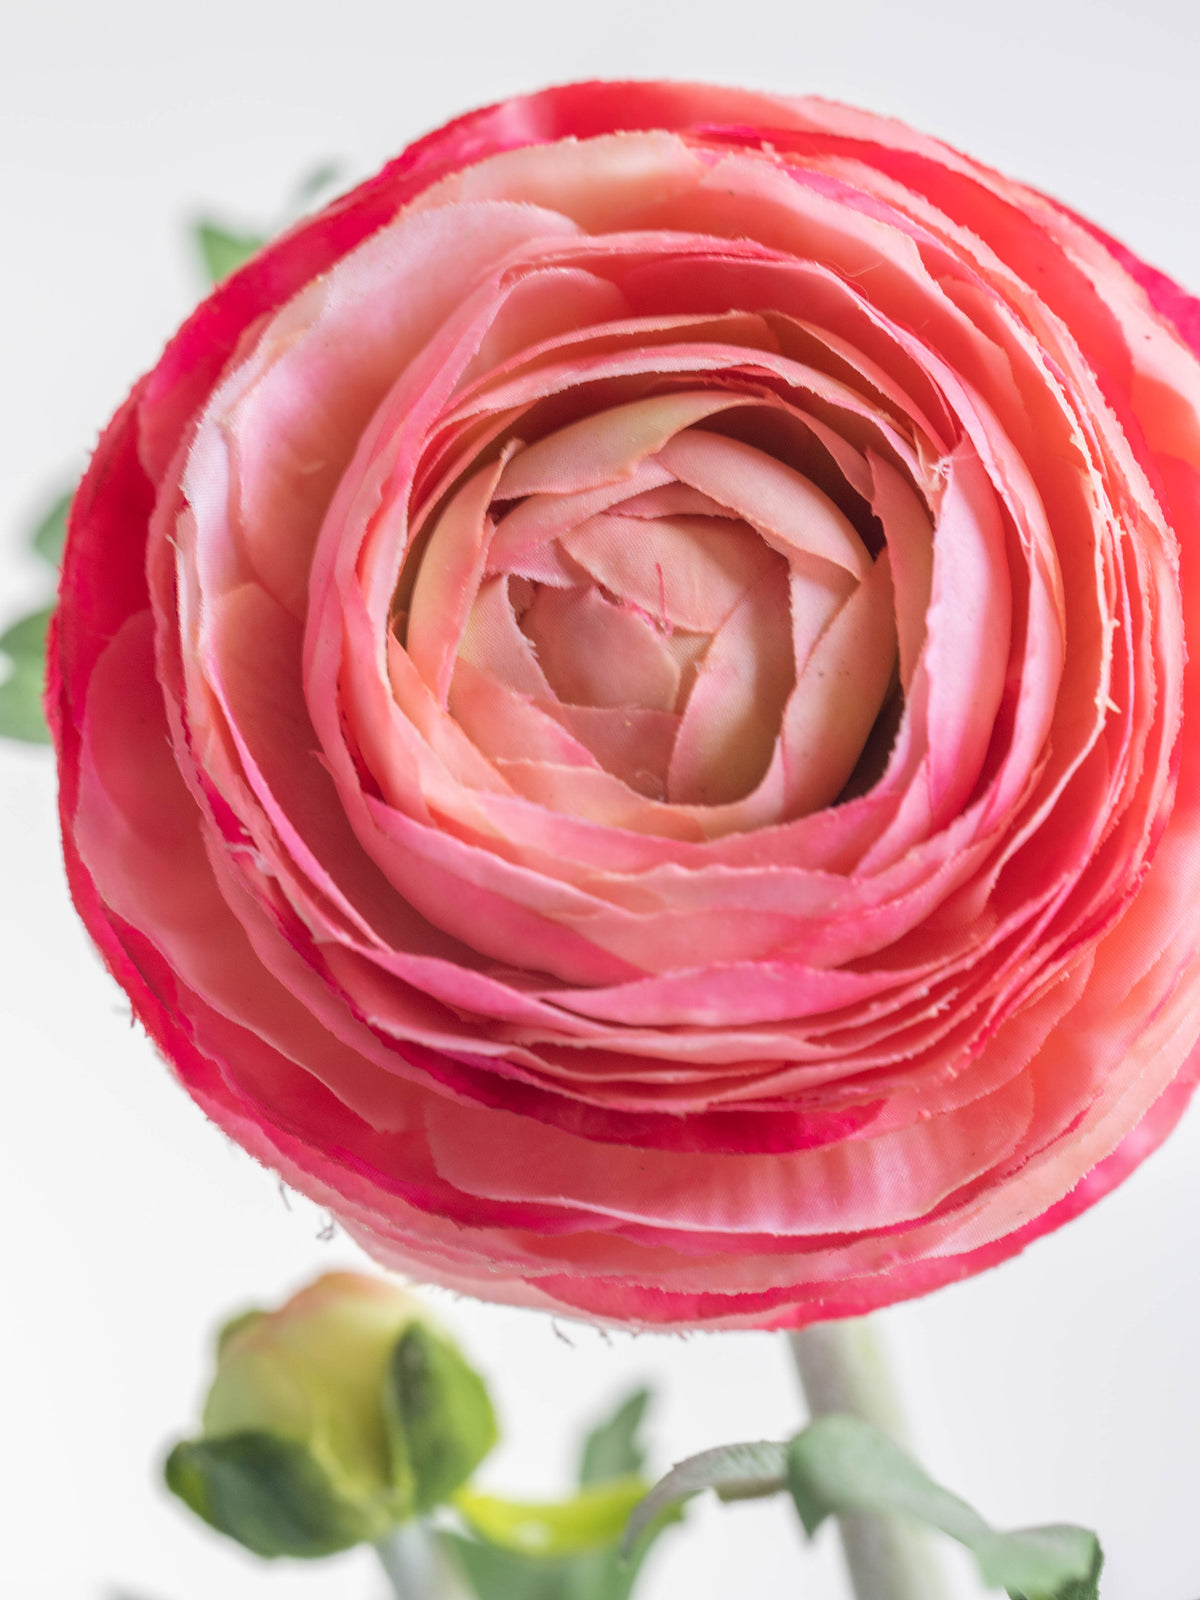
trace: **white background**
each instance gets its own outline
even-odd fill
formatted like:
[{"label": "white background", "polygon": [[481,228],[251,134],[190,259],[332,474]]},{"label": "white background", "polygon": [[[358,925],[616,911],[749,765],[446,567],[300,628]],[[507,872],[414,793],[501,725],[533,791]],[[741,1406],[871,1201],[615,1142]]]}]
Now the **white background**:
[{"label": "white background", "polygon": [[[80,463],[106,417],[191,305],[200,283],[183,234],[186,217],[207,206],[252,225],[277,215],[297,177],[330,156],[359,176],[448,115],[513,92],[582,76],[686,76],[840,97],[900,115],[1069,201],[1194,288],[1200,285],[1200,14],[1157,0],[900,0],[690,0],[677,8],[656,0],[437,0],[207,0],[8,0],[0,25],[0,239],[0,621],[39,596],[39,571],[22,551],[23,528],[51,488]],[[205,1381],[207,1333],[217,1318],[248,1302],[274,1302],[315,1271],[358,1260],[345,1239],[320,1240],[322,1221],[205,1124],[140,1037],[72,918],[58,866],[51,763],[44,751],[0,748],[2,1139],[4,1309],[0,1318],[0,1592],[27,1600],[97,1600],[117,1589],[152,1600],[374,1600],[383,1586],[364,1552],[313,1566],[260,1563],[210,1535],[157,1487],[157,1464],[169,1439],[189,1428]],[[926,1463],[1000,1525],[1070,1519],[1098,1527],[1110,1555],[1104,1600],[1195,1600],[1200,1594],[1200,1344],[1200,1112],[1194,1111],[1165,1150],[1091,1215],[997,1272],[885,1315]],[[443,1313],[493,1380],[509,1433],[487,1476],[508,1491],[552,1493],[563,1480],[575,1426],[643,1375],[661,1387],[652,1430],[657,1467],[710,1443],[792,1432],[801,1414],[781,1340],[771,1336],[617,1338],[438,1296]],[[699,1505],[644,1584],[642,1600],[712,1600],[718,1596],[830,1600],[844,1592],[829,1538],[808,1552],[783,1501],[737,1508]],[[981,1592],[959,1571],[961,1596]]]}]

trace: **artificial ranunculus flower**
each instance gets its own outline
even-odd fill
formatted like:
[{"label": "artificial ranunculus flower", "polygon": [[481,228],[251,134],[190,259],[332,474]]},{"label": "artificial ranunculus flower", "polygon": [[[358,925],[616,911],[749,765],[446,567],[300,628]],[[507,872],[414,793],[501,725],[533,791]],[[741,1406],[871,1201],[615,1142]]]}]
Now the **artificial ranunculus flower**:
[{"label": "artificial ranunculus flower", "polygon": [[66,854],[76,904],[137,1013],[196,1101],[238,1142],[326,1206],[385,1264],[483,1296],[635,1325],[781,1326],[865,1311],[994,1264],[1105,1193],[1169,1130],[1196,1076],[1200,1009],[1200,385],[1195,302],[1061,206],[892,121],[829,103],[686,85],[591,83],[512,100],[452,123],[265,250],[202,305],[110,424],[75,501],[51,668]]}]

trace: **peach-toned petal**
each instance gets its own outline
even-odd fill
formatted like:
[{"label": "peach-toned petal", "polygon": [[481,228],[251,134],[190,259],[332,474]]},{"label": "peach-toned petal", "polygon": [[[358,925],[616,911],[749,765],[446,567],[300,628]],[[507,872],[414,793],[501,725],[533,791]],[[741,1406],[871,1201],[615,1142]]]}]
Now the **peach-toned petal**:
[{"label": "peach-toned petal", "polygon": [[674,626],[703,634],[717,631],[750,586],[772,565],[772,553],[757,534],[743,524],[724,517],[659,516],[650,521],[609,512],[592,517],[564,536],[561,543],[574,560],[601,586],[659,620],[666,630]]},{"label": "peach-toned petal", "polygon": [[639,793],[653,799],[665,799],[667,787],[667,771],[681,719],[674,713],[631,706],[605,707],[557,704],[546,707],[547,712],[593,754],[604,769]]},{"label": "peach-toned petal", "polygon": [[503,499],[530,494],[568,494],[630,480],[642,460],[660,451],[674,435],[698,421],[744,403],[736,397],[704,391],[664,395],[630,403],[571,424],[520,452],[508,465],[498,485],[497,497]]},{"label": "peach-toned petal", "polygon": [[834,800],[852,773],[888,689],[896,657],[893,598],[889,557],[885,551],[815,644],[800,671],[783,716],[781,742],[787,773],[788,807],[794,813],[813,810]]},{"label": "peach-toned petal", "polygon": [[788,557],[814,557],[837,564],[859,577],[865,575],[870,559],[852,525],[824,493],[793,470],[741,441],[691,428],[660,449],[658,458],[677,478],[730,508],[731,512],[754,525],[777,548]]},{"label": "peach-toned petal", "polygon": [[459,644],[459,657],[517,692],[533,697],[551,699],[554,693],[539,663],[537,654],[527,635],[520,628],[510,599],[508,579],[499,576],[485,579],[479,588]]},{"label": "peach-toned petal", "polygon": [[458,662],[449,694],[449,710],[459,726],[479,751],[493,763],[507,759],[590,765],[596,761],[585,744],[571,736],[563,724],[538,707],[529,697],[473,667],[469,661]]},{"label": "peach-toned petal", "polygon": [[681,674],[675,660],[654,623],[632,607],[604,600],[595,588],[571,590],[539,589],[521,619],[521,629],[531,641],[543,671],[561,700],[587,706],[636,706],[670,712],[676,708]]},{"label": "peach-toned petal", "polygon": [[488,543],[493,528],[487,510],[504,464],[504,458],[474,476],[452,500],[433,529],[422,556],[411,599],[404,646],[412,662],[439,702],[445,703],[458,650],[485,567]]},{"label": "peach-toned petal", "polygon": [[795,680],[785,578],[781,571],[769,568],[744,596],[715,635],[702,662],[683,715],[670,766],[667,789],[672,802],[687,805],[717,805],[736,800],[753,790],[765,771],[778,736],[781,711]]}]

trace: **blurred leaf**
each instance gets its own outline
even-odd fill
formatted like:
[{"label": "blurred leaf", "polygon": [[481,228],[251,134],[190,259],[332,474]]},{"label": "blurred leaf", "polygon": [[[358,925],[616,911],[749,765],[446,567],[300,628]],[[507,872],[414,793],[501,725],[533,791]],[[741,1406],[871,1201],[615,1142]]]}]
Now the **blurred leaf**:
[{"label": "blurred leaf", "polygon": [[[464,1518],[481,1537],[469,1538],[447,1533],[443,1540],[479,1600],[629,1600],[646,1555],[665,1526],[679,1516],[673,1508],[648,1527],[627,1561],[621,1555],[620,1537],[629,1509],[645,1490],[645,1482],[636,1475],[644,1456],[637,1434],[650,1396],[644,1389],[627,1396],[613,1414],[587,1433],[581,1447],[581,1494],[553,1506],[516,1504],[462,1490],[455,1502]],[[600,1548],[579,1548],[583,1540],[607,1535]],[[576,1544],[576,1554],[564,1553],[567,1538]]]},{"label": "blurred leaf", "polygon": [[207,1523],[261,1556],[322,1557],[381,1536],[387,1529],[369,1518],[365,1511],[338,1495],[320,1465],[302,1444],[263,1432],[246,1432],[180,1443],[171,1451],[164,1468],[167,1486]]},{"label": "blurred leaf", "polygon": [[623,1542],[623,1550],[630,1550],[643,1530],[664,1512],[702,1490],[712,1488],[724,1499],[754,1498],[777,1493],[787,1487],[787,1445],[779,1442],[760,1441],[722,1446],[702,1452],[678,1464],[657,1483],[639,1504],[630,1518]]},{"label": "blurred leaf", "polygon": [[650,1545],[648,1540],[628,1563],[622,1562],[615,1547],[572,1557],[537,1557],[524,1555],[481,1541],[447,1533],[440,1536],[479,1600],[628,1600]]},{"label": "blurred leaf", "polygon": [[48,743],[50,738],[42,707],[42,698],[44,685],[46,632],[52,609],[48,607],[19,619],[0,636],[0,667],[0,672],[7,671],[0,684],[0,735],[30,743]]},{"label": "blurred leaf", "polygon": [[787,1446],[787,1481],[805,1529],[811,1536],[828,1516],[859,1512],[902,1514],[947,1533],[973,1552],[985,1582],[1008,1590],[1017,1600],[1096,1600],[1102,1556],[1095,1534],[1081,1528],[1058,1525],[1000,1533],[990,1528],[972,1507],[928,1478],[921,1467],[887,1435],[854,1415],[832,1414],[817,1419]]},{"label": "blurred leaf", "polygon": [[[1068,1582],[1058,1593],[1055,1600],[1098,1600],[1099,1588],[1099,1581],[1104,1561],[1102,1550],[1097,1539],[1095,1546],[1094,1560],[1091,1568],[1086,1576],[1077,1582]],[[1034,1596],[1022,1594],[1018,1591],[1011,1591],[1010,1600],[1035,1600]]]},{"label": "blurred leaf", "polygon": [[640,1472],[646,1457],[637,1437],[650,1397],[650,1389],[643,1387],[630,1394],[611,1416],[594,1427],[586,1436],[582,1447],[578,1477],[581,1486]]},{"label": "blurred leaf", "polygon": [[50,566],[57,568],[60,562],[65,541],[67,521],[74,493],[74,485],[62,493],[47,510],[33,532],[31,541],[34,548]]},{"label": "blurred leaf", "polygon": [[[282,224],[271,226],[265,232],[243,230],[228,226],[211,216],[203,216],[193,224],[192,235],[209,282],[215,287],[264,246]],[[337,182],[343,170],[339,162],[322,162],[302,176],[295,188],[288,209],[288,216],[299,215],[306,211],[321,193]]]},{"label": "blurred leaf", "polygon": [[202,218],[193,225],[193,238],[201,256],[210,284],[217,285],[257,252],[268,240],[262,235],[231,231],[210,218]]},{"label": "blurred leaf", "polygon": [[471,1529],[491,1543],[512,1551],[541,1556],[576,1555],[619,1542],[632,1509],[644,1498],[645,1484],[640,1476],[630,1475],[583,1488],[569,1499],[555,1502],[517,1502],[464,1489],[455,1498],[455,1505]]},{"label": "blurred leaf", "polygon": [[[1098,1600],[1099,1583],[1104,1557],[1095,1533],[1072,1525],[1049,1525],[1004,1533],[993,1533],[975,1544],[973,1552],[986,1582],[1006,1587],[1011,1600]],[[1062,1578],[1062,1572],[1074,1570],[1081,1574],[1075,1578]]]},{"label": "blurred leaf", "polygon": [[413,1508],[419,1513],[444,1502],[463,1484],[495,1444],[499,1436],[495,1414],[484,1381],[451,1342],[420,1322],[411,1323],[396,1343],[384,1380],[384,1410],[393,1451],[406,1455],[415,1481]]},{"label": "blurred leaf", "polygon": [[344,164],[336,160],[320,163],[299,179],[293,194],[292,209],[299,212],[307,208],[317,196],[337,183],[344,173]]}]

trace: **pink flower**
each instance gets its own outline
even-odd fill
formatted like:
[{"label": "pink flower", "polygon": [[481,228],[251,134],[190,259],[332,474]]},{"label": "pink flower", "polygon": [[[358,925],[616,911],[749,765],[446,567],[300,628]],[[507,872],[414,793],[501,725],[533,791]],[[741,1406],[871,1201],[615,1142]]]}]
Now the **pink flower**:
[{"label": "pink flower", "polygon": [[1191,1092],[1200,1032],[1200,735],[1184,731],[1200,714],[1200,306],[1059,205],[898,124],[830,103],[669,84],[584,84],[507,102],[451,123],[266,250],[200,307],[108,427],[75,504],[52,661],[66,859],[78,908],[140,1017],[202,1109],[252,1153],[331,1208],[381,1261],[476,1294],[631,1324],[791,1325],[909,1297],[997,1262],[1104,1194],[1167,1133]]}]

